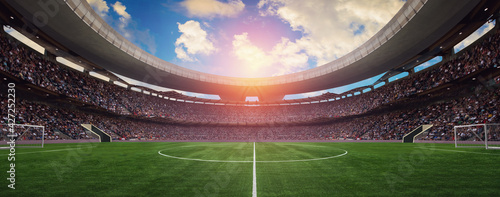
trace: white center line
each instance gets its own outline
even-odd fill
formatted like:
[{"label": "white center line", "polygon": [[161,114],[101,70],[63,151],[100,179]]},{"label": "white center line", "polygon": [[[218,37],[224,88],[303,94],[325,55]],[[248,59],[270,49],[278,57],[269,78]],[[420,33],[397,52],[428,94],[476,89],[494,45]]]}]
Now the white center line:
[{"label": "white center line", "polygon": [[255,154],[256,156],[255,149],[255,142],[254,142],[253,159],[253,184],[252,197],[257,197],[257,190],[256,173],[256,158]]}]

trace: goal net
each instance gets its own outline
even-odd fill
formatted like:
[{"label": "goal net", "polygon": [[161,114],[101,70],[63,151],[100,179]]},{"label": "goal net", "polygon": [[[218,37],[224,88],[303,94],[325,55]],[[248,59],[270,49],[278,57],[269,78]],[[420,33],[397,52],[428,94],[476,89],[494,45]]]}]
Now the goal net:
[{"label": "goal net", "polygon": [[[45,127],[38,125],[14,124],[10,125],[6,124],[0,124],[0,149],[8,148],[11,147],[9,143],[13,137],[15,140],[15,147],[18,148],[24,147],[43,148],[45,135]],[[12,134],[11,129],[13,129],[13,133]]]},{"label": "goal net", "polygon": [[455,147],[460,148],[468,148],[466,147],[475,148],[498,149],[500,149],[500,124],[475,124],[471,125],[463,125],[454,127],[454,131]]}]

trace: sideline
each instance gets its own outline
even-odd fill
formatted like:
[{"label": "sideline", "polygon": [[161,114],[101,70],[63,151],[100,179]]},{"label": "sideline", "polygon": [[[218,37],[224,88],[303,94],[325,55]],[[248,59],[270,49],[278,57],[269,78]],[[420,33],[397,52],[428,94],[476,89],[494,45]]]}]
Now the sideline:
[{"label": "sideline", "polygon": [[[49,152],[54,152],[63,151],[70,150],[79,149],[83,149],[81,148],[66,148],[68,149],[64,149],[48,150],[42,151],[28,152],[16,153],[16,155],[19,154],[29,154],[34,153]],[[7,154],[0,154],[1,155],[9,155]],[[85,146],[84,148],[86,148]]]},{"label": "sideline", "polygon": [[254,152],[253,157],[253,182],[252,197],[257,197],[257,190],[256,173],[256,154],[255,147],[255,143],[254,141],[253,154]]},{"label": "sideline", "polygon": [[488,153],[476,152],[466,151],[454,150],[444,149],[430,148],[418,147],[414,147],[417,148],[431,150],[447,151],[452,152],[468,153],[472,154],[476,154],[491,155],[499,155],[500,157],[500,154]]}]

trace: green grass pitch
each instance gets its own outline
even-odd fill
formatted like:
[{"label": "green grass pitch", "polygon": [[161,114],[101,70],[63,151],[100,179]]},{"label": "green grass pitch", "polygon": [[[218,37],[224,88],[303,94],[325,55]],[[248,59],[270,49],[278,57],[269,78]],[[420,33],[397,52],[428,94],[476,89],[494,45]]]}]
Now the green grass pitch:
[{"label": "green grass pitch", "polygon": [[[114,142],[109,143],[57,144],[46,144],[44,149],[24,148],[16,148],[16,190],[9,189],[7,179],[10,162],[6,159],[8,150],[0,150],[2,178],[0,196],[252,196],[253,183],[254,142],[211,143],[191,142]],[[357,143],[281,143],[255,142],[256,188],[257,196],[496,196],[500,195],[500,150],[470,149],[458,149],[450,144]]]}]

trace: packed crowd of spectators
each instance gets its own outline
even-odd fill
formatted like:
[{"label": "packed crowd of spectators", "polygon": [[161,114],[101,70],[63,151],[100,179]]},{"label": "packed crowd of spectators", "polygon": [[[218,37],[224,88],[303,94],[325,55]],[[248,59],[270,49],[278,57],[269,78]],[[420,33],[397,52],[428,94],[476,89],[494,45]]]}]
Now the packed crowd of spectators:
[{"label": "packed crowd of spectators", "polygon": [[[59,106],[51,106],[46,104],[33,102],[18,98],[17,97],[15,105],[15,124],[41,125],[45,126],[45,139],[53,140],[66,139],[92,139],[97,137],[85,131],[81,125],[91,123],[101,127],[106,121],[100,123],[100,119],[106,120],[107,117],[101,116],[98,118],[94,115],[78,111],[79,110],[70,109]],[[2,125],[0,125],[0,140],[5,140],[8,133],[8,125],[5,124],[8,122],[7,99],[2,99],[0,103],[2,120]],[[17,126],[15,132],[18,137],[26,130]],[[109,132],[113,137],[118,138],[117,134],[114,132]],[[29,131],[37,133],[41,130],[33,129]],[[0,93],[0,98],[7,98],[2,94]],[[3,89],[5,88],[0,88],[4,92],[8,92]]]},{"label": "packed crowd of spectators", "polygon": [[484,40],[481,44],[472,47],[467,51],[454,59],[444,63],[436,68],[424,71],[381,87],[374,91],[331,102],[304,105],[284,106],[222,106],[177,102],[129,90],[92,77],[88,75],[65,67],[44,59],[43,55],[28,49],[22,45],[17,45],[4,35],[0,36],[2,48],[0,52],[1,65],[0,69],[36,85],[81,101],[104,108],[112,112],[120,114],[153,117],[166,117],[184,121],[205,122],[247,122],[251,123],[274,122],[285,122],[301,120],[309,120],[320,117],[340,117],[361,114],[380,106],[430,89],[485,68],[498,67],[499,44],[500,34],[496,33]]},{"label": "packed crowd of spectators", "polygon": [[[83,102],[103,108],[113,113],[135,117],[158,117],[183,121],[227,123],[245,122],[250,123],[285,122],[311,120],[318,118],[338,118],[363,114],[382,105],[394,102],[456,80],[486,68],[498,68],[500,44],[500,33],[496,33],[454,58],[435,67],[391,83],[366,93],[331,102],[299,105],[273,106],[239,106],[198,104],[173,101],[129,90],[62,66],[23,46],[17,44],[5,35],[0,34],[0,69],[14,76],[51,91],[77,99]],[[18,104],[18,122],[46,126],[47,139],[60,139],[63,134],[75,139],[93,138],[80,127],[81,123],[92,123],[117,138],[177,140],[246,140],[257,139],[268,140],[272,139],[303,140],[348,139],[356,138],[371,139],[401,139],[404,134],[423,124],[431,124],[436,125],[421,139],[438,140],[451,140],[452,136],[451,132],[454,125],[476,123],[499,122],[497,105],[499,92],[498,87],[483,89],[479,85],[474,95],[407,110],[398,110],[380,115],[371,115],[335,122],[328,125],[276,127],[247,127],[239,128],[218,126],[214,127],[180,126],[131,120],[126,118],[121,119],[98,115],[22,100]],[[6,119],[6,103],[2,99],[2,116]],[[496,84],[500,84],[500,76],[493,79]]]},{"label": "packed crowd of spectators", "polygon": [[43,55],[28,48],[8,38],[4,35],[0,34],[0,56],[1,70],[11,74],[19,78],[41,87],[79,100],[90,104],[102,107],[108,110],[113,111],[118,113],[123,111],[120,104],[113,99],[124,96],[124,90],[118,86],[115,86],[80,72],[61,66],[54,62],[45,59]]},{"label": "packed crowd of spectators", "polygon": [[[65,113],[65,111],[60,109],[51,109],[50,107],[43,105],[35,105],[23,100],[18,99],[16,103],[16,109],[15,118],[16,124],[42,125],[46,125],[45,135],[47,139],[62,139],[61,135],[55,134],[61,131],[70,135],[74,139],[83,137],[85,136],[78,136],[81,134],[75,131],[78,125],[73,123],[71,114]],[[3,109],[7,109],[7,101],[2,99],[1,103],[2,111],[2,123],[7,123],[8,121],[7,111]],[[1,133],[0,138],[6,139],[5,135],[6,136],[9,131],[7,126],[3,125]],[[16,135],[19,136],[25,131],[22,129],[16,129]],[[65,115],[69,115],[65,117]],[[58,118],[63,117],[65,118]]]},{"label": "packed crowd of spectators", "polygon": [[[76,110],[70,110],[41,103],[31,102],[19,99],[17,106],[19,115],[17,119],[19,123],[39,125],[46,125],[47,139],[61,139],[55,135],[57,130],[75,139],[85,139],[92,138],[79,124],[90,123],[112,135],[113,139],[162,140],[316,140],[349,139],[394,140],[401,140],[403,135],[424,124],[430,124],[434,125],[425,136],[419,138],[426,140],[453,140],[453,126],[467,124],[493,123],[500,122],[500,109],[497,105],[500,98],[500,88],[494,86],[486,88],[480,85],[473,90],[473,94],[455,99],[440,102],[429,105],[402,110],[396,110],[385,113],[338,120],[326,125],[296,126],[286,126],[264,127],[260,126],[248,127],[224,126],[183,126],[167,124],[160,122],[143,121],[149,119],[134,119],[110,117],[103,115],[86,113]],[[500,133],[493,133],[488,140],[500,140]],[[2,109],[6,109],[5,102],[2,100]],[[6,118],[6,112],[2,110],[2,117]],[[450,96],[456,92],[449,92]],[[2,133],[6,135],[6,130]]]},{"label": "packed crowd of spectators", "polygon": [[[427,140],[453,140],[453,127],[457,125],[491,123],[496,123],[500,122],[500,109],[498,105],[500,92],[500,88],[481,90],[483,86],[478,86],[475,94],[457,99],[437,103],[430,105],[402,111],[389,113],[382,116],[373,116],[364,122],[374,122],[370,129],[366,131],[365,135],[377,139],[402,139],[403,135],[411,131],[417,127],[424,124],[430,124],[434,125],[429,131],[427,135],[420,137],[420,139]],[[499,140],[500,136],[494,137],[495,140]]]}]

